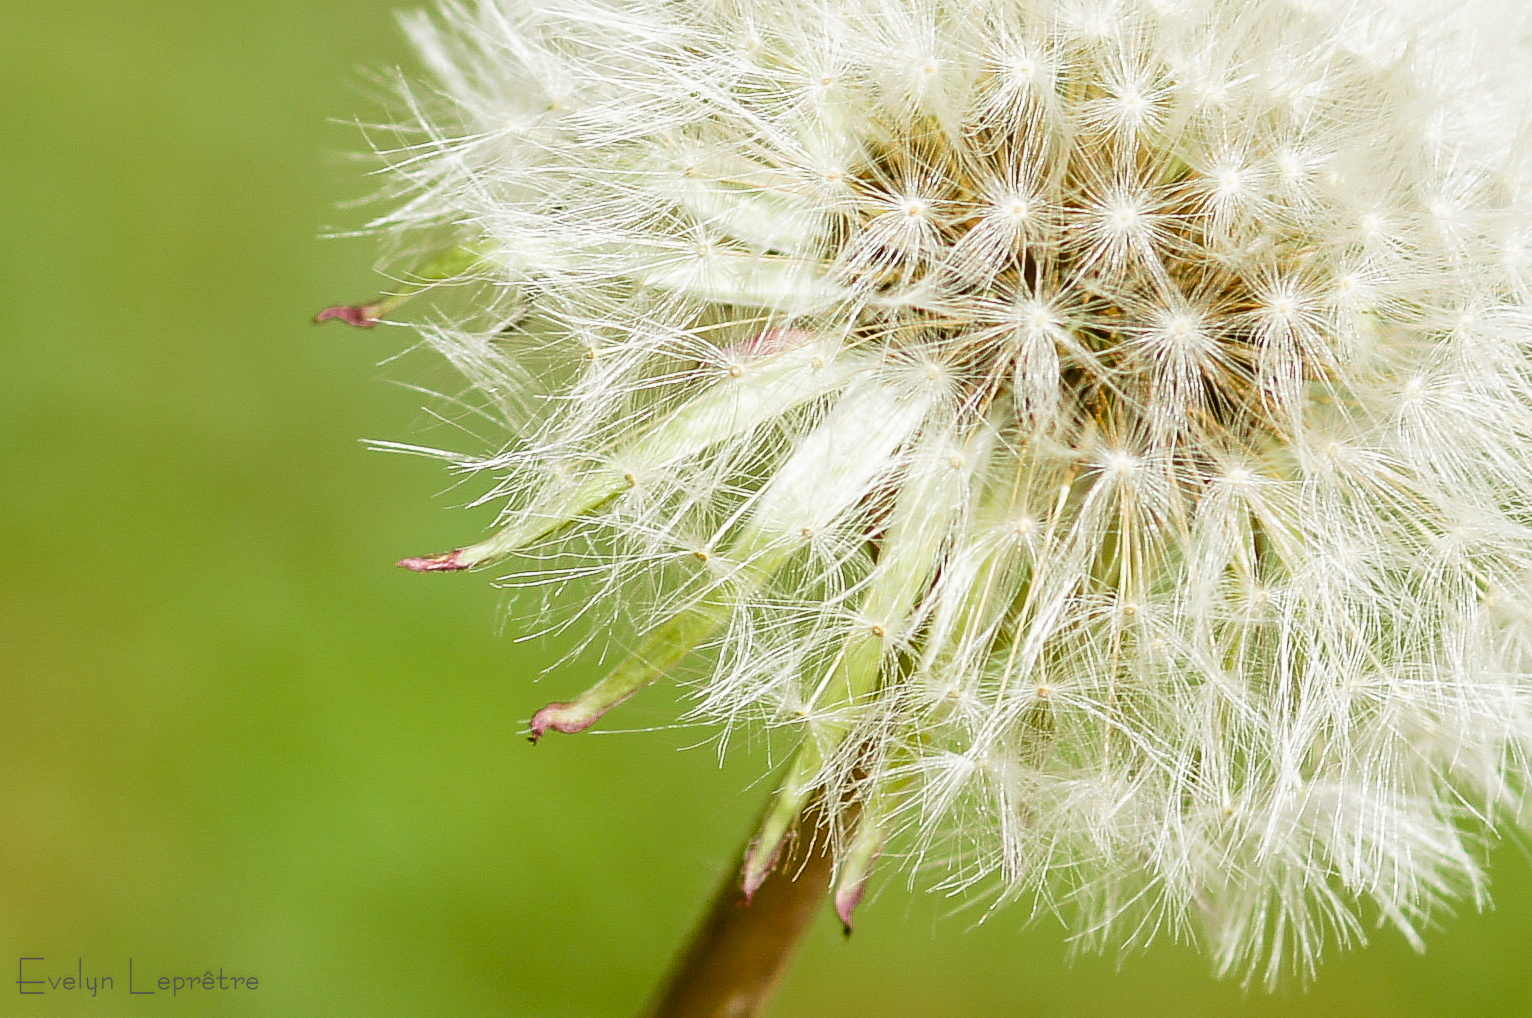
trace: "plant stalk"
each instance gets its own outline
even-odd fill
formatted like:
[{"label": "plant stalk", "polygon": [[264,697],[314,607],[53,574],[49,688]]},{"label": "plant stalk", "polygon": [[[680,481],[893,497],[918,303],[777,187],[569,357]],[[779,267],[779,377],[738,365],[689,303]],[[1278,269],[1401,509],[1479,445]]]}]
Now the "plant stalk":
[{"label": "plant stalk", "polygon": [[810,807],[801,818],[798,832],[784,848],[776,866],[746,904],[740,876],[749,843],[741,854],[741,864],[732,869],[720,887],[685,953],[681,956],[644,1018],[753,1018],[764,1012],[818,906],[826,899],[833,871],[830,838],[821,823],[807,823],[821,817],[821,810]]}]

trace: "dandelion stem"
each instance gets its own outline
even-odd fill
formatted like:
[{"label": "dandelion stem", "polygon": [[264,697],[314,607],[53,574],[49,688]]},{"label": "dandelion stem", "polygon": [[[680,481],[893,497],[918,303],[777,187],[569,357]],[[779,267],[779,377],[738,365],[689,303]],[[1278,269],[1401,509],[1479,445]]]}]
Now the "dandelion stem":
[{"label": "dandelion stem", "polygon": [[732,869],[720,887],[693,938],[643,1018],[753,1018],[764,1011],[814,913],[826,897],[833,869],[829,835],[823,826],[822,811],[812,807],[804,812],[801,827],[777,864],[746,905],[741,885],[739,866]]}]

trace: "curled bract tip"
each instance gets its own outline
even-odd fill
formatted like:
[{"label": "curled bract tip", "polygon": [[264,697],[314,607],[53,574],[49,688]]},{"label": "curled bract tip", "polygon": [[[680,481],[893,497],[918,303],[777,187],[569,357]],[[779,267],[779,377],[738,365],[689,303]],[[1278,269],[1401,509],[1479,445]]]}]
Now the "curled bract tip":
[{"label": "curled bract tip", "polygon": [[378,304],[344,305],[325,308],[315,315],[314,322],[321,323],[333,319],[342,321],[349,325],[361,328],[371,328],[379,322],[381,310]]},{"label": "curled bract tip", "polygon": [[865,891],[866,883],[865,879],[852,886],[843,886],[837,889],[834,895],[834,905],[836,913],[842,924],[843,932],[846,936],[850,936],[853,931],[853,914],[860,903]]},{"label": "curled bract tip", "polygon": [[623,660],[599,682],[572,701],[551,703],[537,712],[530,721],[530,741],[535,745],[548,730],[571,734],[582,732],[599,720],[609,711],[651,684],[679,660],[712,629],[712,616],[698,612],[688,612],[655,629],[640,645],[635,652]]},{"label": "curled bract tip", "polygon": [[742,871],[741,886],[744,904],[750,904],[755,894],[775,868],[783,843],[779,839],[772,844],[764,843],[763,839],[757,838],[747,850]]},{"label": "curled bract tip", "polygon": [[530,722],[530,741],[535,745],[550,730],[568,734],[576,734],[587,729],[604,715],[605,709],[591,711],[588,705],[578,701],[570,703],[551,703],[536,712]]},{"label": "curled bract tip", "polygon": [[464,556],[463,549],[456,549],[451,551],[432,556],[406,558],[397,562],[397,566],[415,572],[461,571],[469,568],[473,563]]},{"label": "curled bract tip", "polygon": [[833,894],[834,906],[847,937],[853,932],[853,914],[863,899],[874,865],[881,854],[890,834],[886,801],[880,798],[863,804],[856,828],[841,860],[839,876]]}]

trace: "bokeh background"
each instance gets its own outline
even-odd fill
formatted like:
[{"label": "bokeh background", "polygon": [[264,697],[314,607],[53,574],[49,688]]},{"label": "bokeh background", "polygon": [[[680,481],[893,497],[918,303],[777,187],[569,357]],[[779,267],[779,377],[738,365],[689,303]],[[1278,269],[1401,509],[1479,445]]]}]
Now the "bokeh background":
[{"label": "bokeh background", "polygon": [[[570,669],[539,674],[566,649],[558,640],[515,643],[504,596],[483,575],[415,576],[393,569],[394,558],[449,548],[486,524],[434,462],[367,451],[360,438],[463,444],[436,422],[411,384],[435,384],[403,330],[311,326],[316,308],[373,293],[373,241],[320,239],[366,220],[350,203],[370,192],[354,120],[378,113],[370,75],[410,63],[385,0],[49,0],[0,0],[0,819],[0,972],[31,956],[31,976],[115,975],[113,992],[22,995],[10,976],[0,981],[0,1013],[21,1015],[628,1016],[639,1008],[727,866],[761,798],[764,759],[747,748],[720,766],[704,731],[662,728],[676,704],[658,692],[624,709],[619,725],[656,731],[551,738],[534,751],[517,734],[532,711],[591,679]],[[1265,995],[1213,980],[1193,950],[1168,944],[1128,959],[1069,959],[1061,929],[1010,909],[975,927],[974,916],[885,874],[849,942],[824,914],[771,1013],[787,1016],[1515,1016],[1532,1014],[1532,869],[1523,850],[1503,845],[1493,859],[1495,910],[1444,917],[1421,957],[1388,932],[1366,949],[1332,956],[1315,987]],[[259,976],[258,990],[128,996],[126,959],[139,979],[210,971]]]}]

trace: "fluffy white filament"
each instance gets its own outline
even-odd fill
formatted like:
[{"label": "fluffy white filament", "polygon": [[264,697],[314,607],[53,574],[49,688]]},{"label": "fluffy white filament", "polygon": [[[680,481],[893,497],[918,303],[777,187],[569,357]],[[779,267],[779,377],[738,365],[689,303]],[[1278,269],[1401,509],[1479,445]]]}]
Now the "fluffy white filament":
[{"label": "fluffy white filament", "polygon": [[1063,914],[1084,943],[1138,943],[1162,931],[1202,938],[1220,967],[1273,981],[1286,963],[1308,973],[1326,941],[1356,940],[1370,921],[1394,925],[1414,942],[1433,905],[1484,891],[1476,833],[1520,807],[1532,733],[1532,307],[1526,118],[1512,91],[1479,84],[1461,39],[1374,5],[1242,0],[480,0],[408,22],[437,82],[413,93],[417,136],[389,155],[404,201],[380,224],[467,246],[480,260],[482,316],[428,332],[517,436],[503,451],[467,463],[496,477],[504,530],[419,568],[464,567],[530,551],[595,576],[658,670],[701,648],[696,713],[717,722],[775,725],[800,735],[758,863],[811,797],[859,803],[859,822],[841,818],[842,894],[854,896],[879,850],[900,855],[954,891],[981,884]]}]

